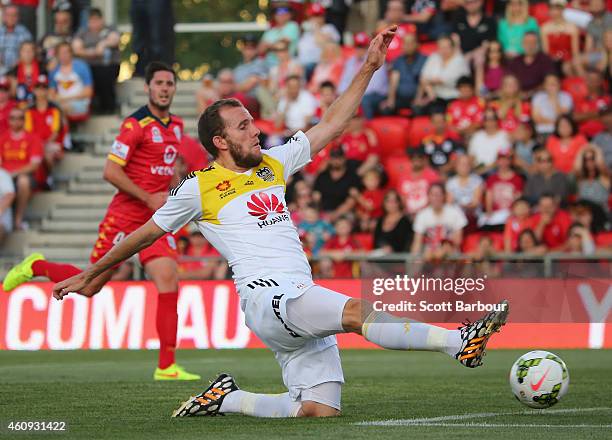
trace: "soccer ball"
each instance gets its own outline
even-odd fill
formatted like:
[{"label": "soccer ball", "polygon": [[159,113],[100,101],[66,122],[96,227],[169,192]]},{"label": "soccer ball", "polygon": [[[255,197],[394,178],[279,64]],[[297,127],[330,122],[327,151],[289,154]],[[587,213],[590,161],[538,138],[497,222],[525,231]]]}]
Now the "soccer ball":
[{"label": "soccer ball", "polygon": [[518,401],[532,408],[547,408],[553,406],[567,393],[569,386],[569,373],[566,365],[563,360],[556,355],[547,351],[535,350],[522,355],[513,365],[510,372],[509,380],[512,391]]}]

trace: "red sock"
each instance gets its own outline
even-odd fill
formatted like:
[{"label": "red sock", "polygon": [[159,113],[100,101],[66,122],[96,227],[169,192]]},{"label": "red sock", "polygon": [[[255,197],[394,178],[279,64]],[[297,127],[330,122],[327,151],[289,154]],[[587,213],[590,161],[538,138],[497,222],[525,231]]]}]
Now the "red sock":
[{"label": "red sock", "polygon": [[82,272],[82,270],[70,264],[60,264],[51,262],[44,260],[39,260],[32,263],[32,268],[34,276],[43,276],[48,278],[52,281],[57,283],[76,275]]},{"label": "red sock", "polygon": [[169,292],[167,293],[159,293],[156,316],[156,327],[160,343],[158,367],[163,369],[166,368],[175,362],[175,353],[177,334],[177,324],[178,320],[177,305],[178,292]]}]

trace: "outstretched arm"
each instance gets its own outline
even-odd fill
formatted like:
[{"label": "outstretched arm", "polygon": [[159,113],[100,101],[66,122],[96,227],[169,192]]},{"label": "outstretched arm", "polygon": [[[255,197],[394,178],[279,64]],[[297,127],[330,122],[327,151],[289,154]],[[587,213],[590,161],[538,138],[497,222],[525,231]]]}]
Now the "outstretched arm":
[{"label": "outstretched arm", "polygon": [[325,113],[320,123],[316,125],[306,132],[311,148],[311,158],[343,132],[355,112],[356,112],[367,87],[375,71],[379,69],[384,63],[388,47],[394,36],[397,26],[393,25],[384,30],[373,39],[369,46],[365,61],[353,79],[347,90],[338,97]]},{"label": "outstretched arm", "polygon": [[68,279],[56,284],[53,288],[53,296],[57,299],[61,300],[66,295],[71,292],[80,292],[99,275],[106,270],[124,261],[141,250],[149,246],[164,235],[167,232],[163,230],[151,219],[146,223],[117,244],[100,260],[86,269],[81,273]]}]

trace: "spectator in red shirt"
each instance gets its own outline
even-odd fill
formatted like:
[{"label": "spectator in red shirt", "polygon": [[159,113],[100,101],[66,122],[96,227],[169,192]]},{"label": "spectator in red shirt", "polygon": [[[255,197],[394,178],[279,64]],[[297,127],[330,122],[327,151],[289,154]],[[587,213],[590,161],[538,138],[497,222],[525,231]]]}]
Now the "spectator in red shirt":
[{"label": "spectator in red shirt", "polygon": [[515,130],[519,123],[527,121],[531,119],[531,108],[529,103],[521,100],[521,90],[519,80],[515,75],[507,74],[502,79],[501,87],[499,93],[499,99],[492,102],[490,106],[497,112],[498,117],[501,122],[501,128],[507,132],[511,133]]},{"label": "spectator in red shirt", "polygon": [[55,164],[63,158],[65,143],[69,141],[67,122],[58,106],[49,101],[49,96],[48,81],[46,75],[39,75],[34,81],[33,85],[34,97],[34,103],[25,111],[25,123],[24,127],[27,132],[36,134],[41,140],[43,144],[44,156],[44,166],[38,169],[36,175],[37,184],[42,187],[48,184],[48,177]]},{"label": "spectator in red shirt", "polygon": [[458,99],[452,102],[447,109],[447,113],[449,118],[451,128],[455,130],[464,137],[469,137],[482,125],[483,115],[485,105],[483,100],[475,95],[474,82],[472,78],[467,76],[462,76],[457,82],[457,86],[459,93]]},{"label": "spectator in red shirt", "polygon": [[344,153],[349,165],[355,167],[358,175],[362,176],[368,171],[375,168],[379,164],[378,147],[378,140],[374,132],[364,125],[365,120],[363,116],[363,112],[360,108],[350,121],[345,132],[340,138],[338,142]]},{"label": "spectator in red shirt", "polygon": [[479,220],[479,226],[486,226],[497,227],[505,224],[510,214],[510,209],[514,201],[521,195],[524,185],[524,181],[512,168],[512,151],[509,147],[498,152],[497,165],[497,171],[489,176],[486,181],[485,202],[485,212]]},{"label": "spectator in red shirt", "polygon": [[360,250],[360,244],[351,235],[353,224],[348,218],[343,216],[337,219],[334,223],[335,231],[335,235],[326,242],[320,254],[323,257],[330,257],[333,261],[333,272],[334,278],[353,278],[353,262],[345,260],[353,253]]},{"label": "spectator in red shirt", "polygon": [[381,176],[379,170],[373,169],[366,172],[361,180],[365,189],[361,192],[356,188],[352,188],[349,192],[351,197],[355,199],[356,207],[356,212],[359,222],[359,230],[363,232],[372,232],[376,224],[376,220],[383,215],[383,201],[385,192],[381,187]]},{"label": "spectator in red shirt", "polygon": [[554,167],[558,170],[564,173],[571,173],[576,157],[579,152],[588,142],[586,138],[578,132],[577,126],[573,119],[568,115],[562,115],[556,121],[554,134],[547,139],[546,148],[552,155]]},{"label": "spectator in red shirt", "polygon": [[612,100],[609,94],[605,92],[603,78],[601,72],[591,69],[586,72],[586,84],[588,92],[587,96],[575,102],[574,113],[574,118],[579,124],[580,132],[591,139],[606,129],[601,119],[601,114],[604,110],[612,105]]},{"label": "spectator in red shirt", "polygon": [[428,193],[430,185],[441,180],[439,174],[428,165],[427,157],[422,147],[419,148],[409,149],[408,153],[411,157],[411,170],[400,178],[397,187],[398,192],[404,200],[407,215],[413,216],[420,210],[427,206],[428,202]]},{"label": "spectator in red shirt", "polygon": [[545,194],[540,199],[538,205],[538,212],[530,217],[530,228],[534,230],[536,237],[550,250],[554,250],[559,248],[565,243],[568,232],[572,222],[570,215],[565,211],[560,209],[557,202],[552,194]]},{"label": "spectator in red shirt", "polygon": [[3,134],[9,127],[9,116],[10,112],[16,105],[15,101],[11,99],[10,94],[10,83],[7,77],[3,76],[0,79],[0,134]]},{"label": "spectator in red shirt", "polygon": [[178,268],[178,276],[180,280],[200,280],[213,279],[218,280],[225,279],[228,268],[227,264],[222,258],[218,252],[206,239],[198,230],[190,234],[188,243],[184,256],[188,258],[181,258]]},{"label": "spectator in red shirt", "polygon": [[34,134],[24,131],[24,123],[25,115],[22,109],[14,107],[9,114],[9,130],[0,137],[0,147],[2,167],[7,170],[15,182],[16,192],[16,201],[14,221],[14,230],[22,230],[25,226],[23,222],[25,211],[35,185],[33,175],[42,162],[43,150],[41,140]]},{"label": "spectator in red shirt", "polygon": [[504,252],[511,253],[519,250],[519,238],[521,233],[530,226],[530,206],[528,200],[520,198],[514,201],[511,208],[511,215],[505,224],[503,235],[504,241]]}]

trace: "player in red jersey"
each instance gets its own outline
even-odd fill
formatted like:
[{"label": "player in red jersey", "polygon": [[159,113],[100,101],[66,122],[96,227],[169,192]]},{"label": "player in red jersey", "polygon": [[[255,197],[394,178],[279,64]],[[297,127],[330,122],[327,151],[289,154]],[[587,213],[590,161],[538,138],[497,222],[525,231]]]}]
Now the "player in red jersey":
[{"label": "player in red jersey", "polygon": [[[149,220],[153,213],[165,203],[174,172],[174,167],[183,132],[183,120],[168,112],[176,89],[176,74],[164,63],[154,62],[147,67],[145,90],[149,97],[148,105],[142,107],[125,120],[108,156],[103,177],[118,189],[99,228],[99,236],[90,258],[92,264],[104,256],[114,245]],[[154,375],[155,380],[199,380],[200,376],[189,373],[175,363],[174,354],[176,345],[178,280],[176,259],[177,255],[174,236],[167,234],[139,254],[141,264],[159,291],[156,322],[156,326],[160,340],[159,363]],[[40,254],[32,254],[8,273],[3,283],[4,290],[9,291],[36,276],[42,276],[58,282],[80,273],[80,269],[72,265],[49,262]],[[96,293],[108,282],[116,268],[112,268],[99,275],[92,283],[92,295]]]}]

